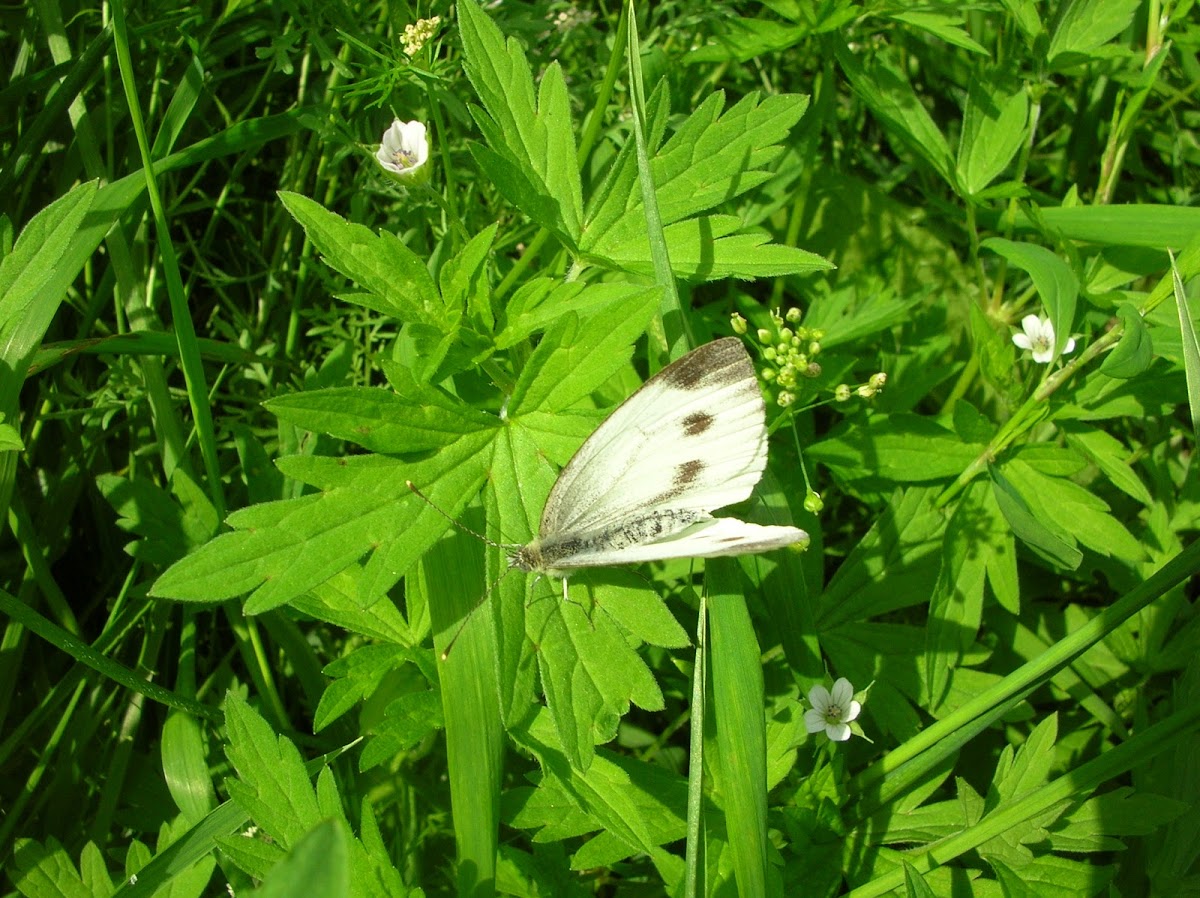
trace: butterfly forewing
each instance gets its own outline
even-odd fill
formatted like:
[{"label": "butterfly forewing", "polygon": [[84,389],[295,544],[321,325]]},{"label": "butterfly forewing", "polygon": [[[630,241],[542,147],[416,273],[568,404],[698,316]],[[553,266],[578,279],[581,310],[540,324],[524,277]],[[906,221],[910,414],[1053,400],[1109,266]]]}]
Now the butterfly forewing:
[{"label": "butterfly forewing", "polygon": [[749,496],[765,468],[767,447],[764,407],[752,364],[739,339],[725,338],[700,347],[659,372],[612,413],[589,438],[562,471],[546,503],[538,537],[543,543],[563,534],[602,532],[657,512],[667,528],[662,535],[684,529],[713,510],[742,501]]}]

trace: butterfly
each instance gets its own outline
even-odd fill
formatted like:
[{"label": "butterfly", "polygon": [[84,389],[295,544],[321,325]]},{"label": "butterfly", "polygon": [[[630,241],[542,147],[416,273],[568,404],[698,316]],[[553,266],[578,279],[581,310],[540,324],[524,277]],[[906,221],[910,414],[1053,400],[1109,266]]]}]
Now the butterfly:
[{"label": "butterfly", "polygon": [[746,500],[761,477],[768,458],[765,408],[752,363],[740,339],[728,337],[702,345],[661,370],[612,412],[562,469],[546,501],[536,538],[510,555],[509,568],[562,578],[566,599],[566,580],[573,570],[688,557],[706,558],[762,552],[808,540],[807,532],[795,527],[757,525],[729,517],[714,517],[712,511]]}]

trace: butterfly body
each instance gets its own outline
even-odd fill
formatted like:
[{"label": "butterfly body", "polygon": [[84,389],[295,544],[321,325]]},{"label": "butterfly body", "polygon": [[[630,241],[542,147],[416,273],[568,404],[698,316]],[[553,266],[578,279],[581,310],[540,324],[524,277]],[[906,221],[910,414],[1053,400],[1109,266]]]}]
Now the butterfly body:
[{"label": "butterfly body", "polygon": [[703,345],[660,371],[608,416],[562,470],[547,499],[536,538],[510,556],[510,568],[565,578],[576,569],[688,557],[712,557],[764,551],[804,541],[808,534],[794,527],[757,525],[712,515],[712,511],[747,499],[767,466],[765,408],[752,363],[739,339],[726,338]]}]

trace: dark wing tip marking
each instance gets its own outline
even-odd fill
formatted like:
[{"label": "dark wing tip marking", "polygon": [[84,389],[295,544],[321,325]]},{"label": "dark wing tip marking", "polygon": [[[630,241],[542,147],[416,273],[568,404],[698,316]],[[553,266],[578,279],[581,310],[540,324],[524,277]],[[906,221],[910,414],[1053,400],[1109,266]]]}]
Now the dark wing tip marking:
[{"label": "dark wing tip marking", "polygon": [[686,390],[695,389],[701,382],[730,383],[747,378],[754,379],[754,370],[746,351],[740,340],[734,337],[727,337],[706,344],[685,355],[665,368],[657,375],[667,385]]}]

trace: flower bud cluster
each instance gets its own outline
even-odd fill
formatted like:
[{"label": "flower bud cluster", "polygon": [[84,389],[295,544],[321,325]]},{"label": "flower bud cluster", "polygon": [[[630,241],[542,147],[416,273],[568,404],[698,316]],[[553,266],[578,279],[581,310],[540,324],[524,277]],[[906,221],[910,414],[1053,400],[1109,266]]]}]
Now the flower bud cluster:
[{"label": "flower bud cluster", "polygon": [[[783,315],[771,309],[771,326],[757,329],[754,336],[760,345],[760,354],[767,364],[762,371],[762,376],[776,404],[783,409],[796,402],[798,387],[802,379],[817,378],[821,373],[821,365],[814,359],[821,351],[822,330],[803,326],[800,322],[802,316],[799,309],[792,307]],[[735,313],[732,317],[733,332],[743,335],[749,333],[749,325],[745,318]]]},{"label": "flower bud cluster", "polygon": [[405,54],[411,57],[415,56],[435,33],[440,22],[440,17],[434,16],[426,19],[421,19],[416,22],[405,27],[402,41]]}]

